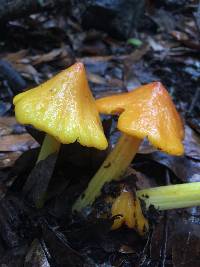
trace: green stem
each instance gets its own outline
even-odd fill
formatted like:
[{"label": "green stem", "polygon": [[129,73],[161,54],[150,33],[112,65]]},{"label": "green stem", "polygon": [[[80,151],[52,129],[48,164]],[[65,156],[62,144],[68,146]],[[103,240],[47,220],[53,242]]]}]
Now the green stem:
[{"label": "green stem", "polygon": [[100,195],[103,185],[113,180],[118,180],[123,175],[127,168],[130,164],[138,150],[139,146],[142,140],[125,134],[123,134],[120,138],[115,147],[111,152],[103,163],[100,168],[90,181],[88,186],[85,192],[78,199],[73,206],[73,210],[79,211],[85,207],[92,204],[96,198]]},{"label": "green stem", "polygon": [[166,210],[180,208],[185,208],[195,206],[199,206],[200,204],[200,182],[192,182],[194,183],[190,183],[175,185],[164,186],[146,189],[140,190],[137,191],[137,195],[139,199],[144,201],[146,205],[147,209],[151,205],[160,210]]},{"label": "green stem", "polygon": [[43,142],[39,155],[37,161],[37,163],[42,160],[43,160],[49,156],[50,155],[54,153],[59,151],[60,147],[60,142],[58,141],[53,137],[47,134],[46,135]]}]

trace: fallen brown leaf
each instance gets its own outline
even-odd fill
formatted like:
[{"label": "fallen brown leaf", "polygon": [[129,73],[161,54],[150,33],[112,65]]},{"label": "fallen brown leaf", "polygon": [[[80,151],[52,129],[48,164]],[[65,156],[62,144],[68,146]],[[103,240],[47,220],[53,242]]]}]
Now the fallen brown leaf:
[{"label": "fallen brown leaf", "polygon": [[7,168],[13,166],[14,163],[19,157],[22,153],[19,151],[15,151],[17,152],[10,152],[4,153],[0,153],[0,169]]},{"label": "fallen brown leaf", "polygon": [[51,51],[51,52],[40,55],[35,55],[37,56],[30,57],[30,59],[33,65],[40,65],[38,64],[49,62],[54,60],[59,56],[60,56],[63,51],[61,50],[63,49],[55,49]]},{"label": "fallen brown leaf", "polygon": [[16,119],[14,118],[16,117],[0,117],[0,124],[2,124],[10,127],[11,126],[17,123]]},{"label": "fallen brown leaf", "polygon": [[105,85],[106,84],[106,80],[102,77],[100,75],[94,74],[89,72],[88,74],[88,78],[90,82],[92,82],[96,84],[100,84]]},{"label": "fallen brown leaf", "polygon": [[28,134],[21,134],[19,135],[10,135],[2,136],[0,139],[0,151],[3,152],[10,151],[8,152],[15,151],[25,151],[31,148],[34,148],[38,146],[37,142]]},{"label": "fallen brown leaf", "polygon": [[26,49],[22,49],[24,50],[20,50],[14,53],[10,53],[6,54],[3,58],[8,61],[12,63],[16,63],[21,61],[22,59],[26,58],[28,54],[28,50]]}]

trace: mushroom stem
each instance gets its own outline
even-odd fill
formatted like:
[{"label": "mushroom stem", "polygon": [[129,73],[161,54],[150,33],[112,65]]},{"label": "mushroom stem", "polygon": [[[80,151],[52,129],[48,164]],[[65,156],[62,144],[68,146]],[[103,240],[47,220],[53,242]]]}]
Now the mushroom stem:
[{"label": "mushroom stem", "polygon": [[58,141],[53,137],[47,134],[46,134],[40,151],[37,161],[37,163],[42,160],[43,160],[49,156],[49,155],[59,151],[60,147],[60,142]]},{"label": "mushroom stem", "polygon": [[152,188],[145,189],[137,191],[137,197],[141,200],[145,202],[147,209],[151,205],[160,210],[166,210],[180,208],[185,208],[195,206],[199,206],[200,204],[200,182],[195,182],[191,183],[188,183],[176,185],[163,186]]},{"label": "mushroom stem", "polygon": [[130,136],[126,134],[122,134],[122,135],[114,148],[105,160],[97,172],[93,177],[89,183],[87,188],[84,193],[80,196],[73,206],[73,211],[81,211],[85,207],[92,204],[96,198],[100,195],[103,185],[113,180],[118,180],[122,176],[133,159],[138,150],[139,147],[142,140],[135,137]]}]

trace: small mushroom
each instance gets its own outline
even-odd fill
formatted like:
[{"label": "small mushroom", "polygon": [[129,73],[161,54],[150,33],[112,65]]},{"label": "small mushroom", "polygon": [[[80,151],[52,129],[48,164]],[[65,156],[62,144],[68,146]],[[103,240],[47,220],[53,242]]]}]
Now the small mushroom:
[{"label": "small mushroom", "polygon": [[112,210],[111,208],[112,217],[115,219],[111,229],[116,230],[124,224],[129,228],[133,228],[141,235],[145,234],[148,229],[148,220],[144,216],[141,207],[140,202],[141,200],[146,211],[151,206],[159,210],[166,210],[199,206],[200,204],[200,182],[194,182],[192,183],[188,183],[175,185],[161,186],[147,189],[137,190],[135,194],[132,193],[129,188],[126,187],[122,188],[120,195],[112,202]]},{"label": "small mushroom", "polygon": [[[133,194],[131,191],[124,188],[121,192],[119,196],[115,199],[112,205],[111,211],[113,219],[114,218],[116,218],[112,226],[112,230],[116,230],[124,224],[129,228],[133,228],[141,235],[145,234],[148,229],[149,228],[147,219],[144,216],[142,212],[139,199],[135,196]],[[117,215],[121,215],[122,216],[117,216]]]},{"label": "small mushroom", "polygon": [[50,154],[59,150],[60,143],[67,144],[77,141],[83,146],[94,147],[101,150],[106,149],[107,145],[107,141],[105,137],[95,102],[89,87],[84,66],[82,63],[77,63],[58,74],[46,82],[30,90],[19,94],[14,98],[13,102],[15,106],[15,113],[17,121],[22,124],[31,124],[36,128],[47,133],[41,149],[38,161],[46,158]]},{"label": "small mushroom", "polygon": [[99,112],[106,114],[120,114],[117,127],[123,133],[113,150],[108,156],[100,168],[90,182],[82,197],[78,199],[74,206],[75,210],[79,211],[84,207],[92,204],[96,197],[100,196],[101,189],[106,182],[119,179],[122,176],[133,159],[138,150],[142,140],[146,137],[156,147],[164,152],[174,155],[182,155],[184,152],[184,148],[182,142],[184,135],[184,131],[181,119],[167,91],[160,82],[154,82],[140,87],[131,92],[107,97],[99,99],[96,102]]}]

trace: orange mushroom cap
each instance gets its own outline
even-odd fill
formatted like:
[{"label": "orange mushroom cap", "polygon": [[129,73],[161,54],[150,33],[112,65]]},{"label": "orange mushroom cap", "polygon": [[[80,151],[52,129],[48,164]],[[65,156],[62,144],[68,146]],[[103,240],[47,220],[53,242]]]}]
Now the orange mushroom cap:
[{"label": "orange mushroom cap", "polygon": [[93,147],[100,149],[104,149],[107,147],[107,143],[94,99],[91,92],[87,81],[85,69],[83,63],[77,63],[58,74],[46,82],[30,90],[19,94],[14,98],[13,102],[15,106],[15,112],[17,120],[23,124],[30,124],[40,130],[44,131],[62,143],[67,144],[77,141],[84,146]]},{"label": "orange mushroom cap", "polygon": [[167,91],[160,82],[154,82],[140,87],[131,92],[106,97],[96,100],[96,102],[99,112],[107,114],[120,114],[118,122],[118,129],[123,132],[129,135],[134,136],[140,139],[147,137],[154,146],[172,155],[182,155],[184,152],[184,148],[182,142],[181,142],[184,137],[184,131],[181,119]]}]

